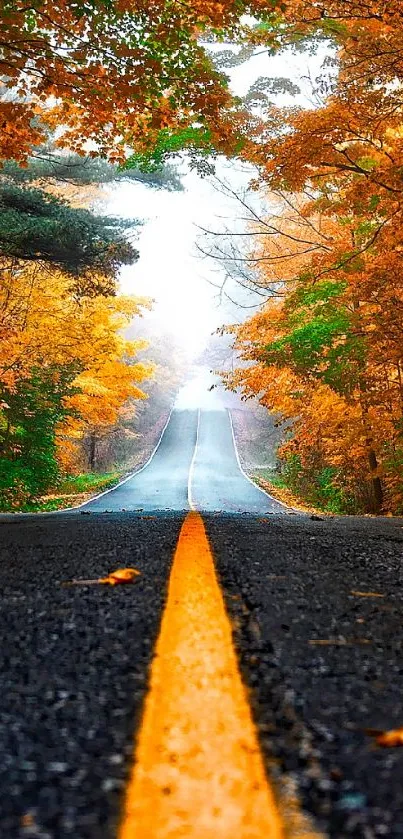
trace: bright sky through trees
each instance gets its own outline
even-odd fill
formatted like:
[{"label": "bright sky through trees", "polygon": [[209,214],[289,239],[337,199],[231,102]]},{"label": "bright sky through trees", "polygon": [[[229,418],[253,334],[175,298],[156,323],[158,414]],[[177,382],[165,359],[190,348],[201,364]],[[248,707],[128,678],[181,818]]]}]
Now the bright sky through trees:
[{"label": "bright sky through trees", "polygon": [[[220,229],[223,215],[231,224],[241,210],[233,200],[227,199],[214,189],[209,179],[202,179],[195,173],[189,172],[183,179],[186,193],[157,192],[135,184],[119,184],[111,193],[107,211],[129,217],[140,207],[148,221],[140,233],[139,243],[140,259],[136,266],[124,267],[120,270],[123,293],[147,294],[156,299],[153,314],[146,317],[157,318],[167,330],[173,330],[179,343],[190,357],[197,355],[203,348],[211,332],[223,323],[243,317],[242,312],[228,303],[220,304],[216,290],[210,283],[219,283],[224,274],[213,260],[201,258],[194,245],[198,235],[197,225]],[[291,101],[308,101],[310,89],[309,76],[314,78],[324,57],[324,52],[322,47],[314,57],[305,53],[268,57],[267,53],[255,56],[243,65],[226,70],[231,77],[233,91],[242,97],[256,79],[262,76],[285,76],[298,84],[306,94]],[[230,182],[234,188],[245,189],[251,177],[252,168],[220,159],[216,168],[220,177]],[[290,103],[290,98],[281,95],[277,97],[278,104]]]}]

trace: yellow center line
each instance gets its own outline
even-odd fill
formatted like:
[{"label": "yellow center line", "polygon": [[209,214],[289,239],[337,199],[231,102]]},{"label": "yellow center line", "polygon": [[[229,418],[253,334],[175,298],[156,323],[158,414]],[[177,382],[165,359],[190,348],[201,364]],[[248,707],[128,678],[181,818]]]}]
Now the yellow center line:
[{"label": "yellow center line", "polygon": [[132,774],[127,790],[124,815],[118,839],[235,839],[283,839],[284,828],[271,788],[267,781],[245,690],[242,683],[233,646],[231,629],[216,576],[211,552],[201,516],[195,512],[189,512],[182,527],[170,577],[168,597],[151,672],[150,688],[146,700]]}]

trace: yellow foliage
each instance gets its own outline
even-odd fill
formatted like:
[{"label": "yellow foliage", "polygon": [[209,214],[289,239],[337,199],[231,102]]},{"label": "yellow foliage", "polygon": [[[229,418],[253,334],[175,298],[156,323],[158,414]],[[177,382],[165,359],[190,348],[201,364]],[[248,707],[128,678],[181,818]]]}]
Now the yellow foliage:
[{"label": "yellow foliage", "polygon": [[65,398],[65,406],[68,411],[68,418],[59,425],[57,435],[60,463],[63,468],[71,467],[78,455],[73,440],[79,440],[90,428],[102,429],[114,424],[122,407],[128,399],[144,399],[145,395],[137,385],[153,374],[153,365],[136,362],[136,354],[148,344],[142,340],[126,341],[122,331],[143,308],[151,305],[147,299],[127,296],[105,296],[77,298],[71,292],[71,280],[61,273],[42,266],[22,264],[15,261],[8,264],[3,261],[0,277],[0,384],[12,392],[22,379],[28,379],[34,370],[53,370],[54,381],[60,376],[60,369],[74,370],[71,385],[75,392]]}]

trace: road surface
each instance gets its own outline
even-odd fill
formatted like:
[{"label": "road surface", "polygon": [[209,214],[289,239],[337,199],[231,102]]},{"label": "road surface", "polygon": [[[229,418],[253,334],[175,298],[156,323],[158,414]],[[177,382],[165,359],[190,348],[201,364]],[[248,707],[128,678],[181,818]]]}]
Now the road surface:
[{"label": "road surface", "polygon": [[117,488],[104,494],[85,505],[85,509],[92,512],[118,511],[161,510],[179,511],[193,509],[208,511],[245,512],[259,514],[285,511],[284,507],[249,481],[241,470],[233,437],[231,415],[227,410],[186,410],[176,409],[172,413],[155,453],[147,466]]},{"label": "road surface", "polygon": [[[222,806],[232,745],[209,749],[215,738],[206,724],[223,706],[219,692],[231,683],[227,665],[218,662],[212,676],[212,656],[233,638],[267,778],[285,823],[296,791],[298,816],[286,836],[370,839],[403,836],[403,748],[379,748],[369,731],[399,728],[403,725],[402,604],[403,521],[397,519],[313,518],[288,511],[250,484],[239,468],[227,411],[175,410],[150,465],[116,489],[76,511],[55,515],[5,517],[0,522],[1,549],[0,668],[0,836],[6,839],[180,839],[222,839],[276,836],[276,823],[232,830],[230,823],[239,816],[241,796]],[[189,802],[201,800],[218,826],[200,828],[200,806],[188,831],[164,829],[160,805],[144,794],[147,825],[131,830],[127,807],[139,786],[130,781],[135,753],[138,768],[158,727],[164,737],[169,708],[180,706],[184,708],[173,727],[167,769],[154,779],[165,813],[176,800],[177,756],[190,748],[177,734],[187,712],[185,732],[201,731],[193,742]],[[211,657],[201,655],[209,631],[221,625],[222,615],[205,588],[193,590],[195,572],[222,593],[231,624],[211,646]],[[119,567],[136,567],[141,573],[134,586],[70,585],[72,579],[98,579]],[[188,657],[199,655],[197,678],[186,677],[175,700],[178,681],[169,674],[184,660],[178,638],[182,631]],[[198,766],[202,760],[209,776],[202,783],[213,783],[213,792],[203,795]],[[177,611],[189,595],[184,627],[179,633]],[[256,758],[256,748],[241,745],[240,760]],[[165,634],[152,663],[163,613]],[[136,749],[151,718],[146,744]],[[196,690],[197,700],[187,701],[188,687]],[[226,720],[216,721],[221,738]],[[203,521],[209,541],[203,543]],[[212,577],[215,565],[219,588]]]}]

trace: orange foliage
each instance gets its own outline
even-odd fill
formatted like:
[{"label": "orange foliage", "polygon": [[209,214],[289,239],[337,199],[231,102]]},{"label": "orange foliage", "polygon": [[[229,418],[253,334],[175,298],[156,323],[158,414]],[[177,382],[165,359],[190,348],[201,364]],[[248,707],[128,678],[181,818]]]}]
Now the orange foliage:
[{"label": "orange foliage", "polygon": [[222,77],[216,71],[197,39],[198,35],[212,28],[233,32],[239,27],[239,19],[243,12],[258,13],[267,6],[263,0],[225,0],[221,3],[189,0],[174,4],[168,0],[119,0],[110,4],[102,1],[80,4],[64,0],[37,0],[34,4],[23,0],[19,3],[3,2],[0,17],[0,36],[3,50],[0,59],[2,129],[0,143],[0,159],[14,158],[23,163],[32,147],[39,144],[46,136],[46,126],[64,128],[61,143],[80,152],[88,141],[94,141],[99,153],[113,160],[124,160],[126,147],[144,146],[145,140],[163,128],[175,129],[203,122],[215,130],[232,101]]},{"label": "orange foliage", "polygon": [[[360,496],[357,506],[373,509],[368,482],[375,483],[377,492],[382,481],[389,506],[397,510],[403,499],[401,475],[401,442],[403,398],[402,379],[403,286],[393,255],[389,260],[389,270],[380,270],[380,261],[386,257],[371,251],[359,259],[350,259],[348,266],[341,267],[339,254],[346,248],[346,235],[350,234],[353,224],[338,226],[333,218],[332,231],[332,248],[315,249],[301,260],[300,243],[295,243],[295,263],[288,252],[284,265],[285,279],[274,278],[271,257],[274,252],[276,275],[280,276],[283,264],[279,252],[284,253],[271,238],[255,252],[265,258],[259,265],[259,282],[276,294],[259,312],[235,330],[235,345],[248,365],[239,369],[229,378],[231,386],[241,386],[247,395],[259,395],[261,403],[293,423],[293,437],[281,449],[282,458],[298,455],[303,468],[315,472],[327,465],[333,468],[335,477],[351,497]],[[290,241],[287,237],[284,248],[290,251]],[[285,227],[277,236],[283,239]]]},{"label": "orange foliage", "polygon": [[232,381],[292,422],[293,432],[281,455],[318,485],[327,469],[333,486],[350,499],[348,509],[403,510],[403,291],[402,268],[403,236],[403,131],[401,113],[402,64],[401,57],[403,3],[369,2],[365,4],[321,0],[313,5],[303,0],[289,0],[280,34],[260,33],[260,39],[285,43],[299,35],[320,32],[332,37],[338,48],[339,72],[321,107],[311,110],[270,108],[242,153],[256,164],[269,199],[283,204],[274,234],[263,239],[250,256],[257,259],[258,283],[275,295],[261,311],[236,331],[236,346],[250,366],[237,372]]}]

